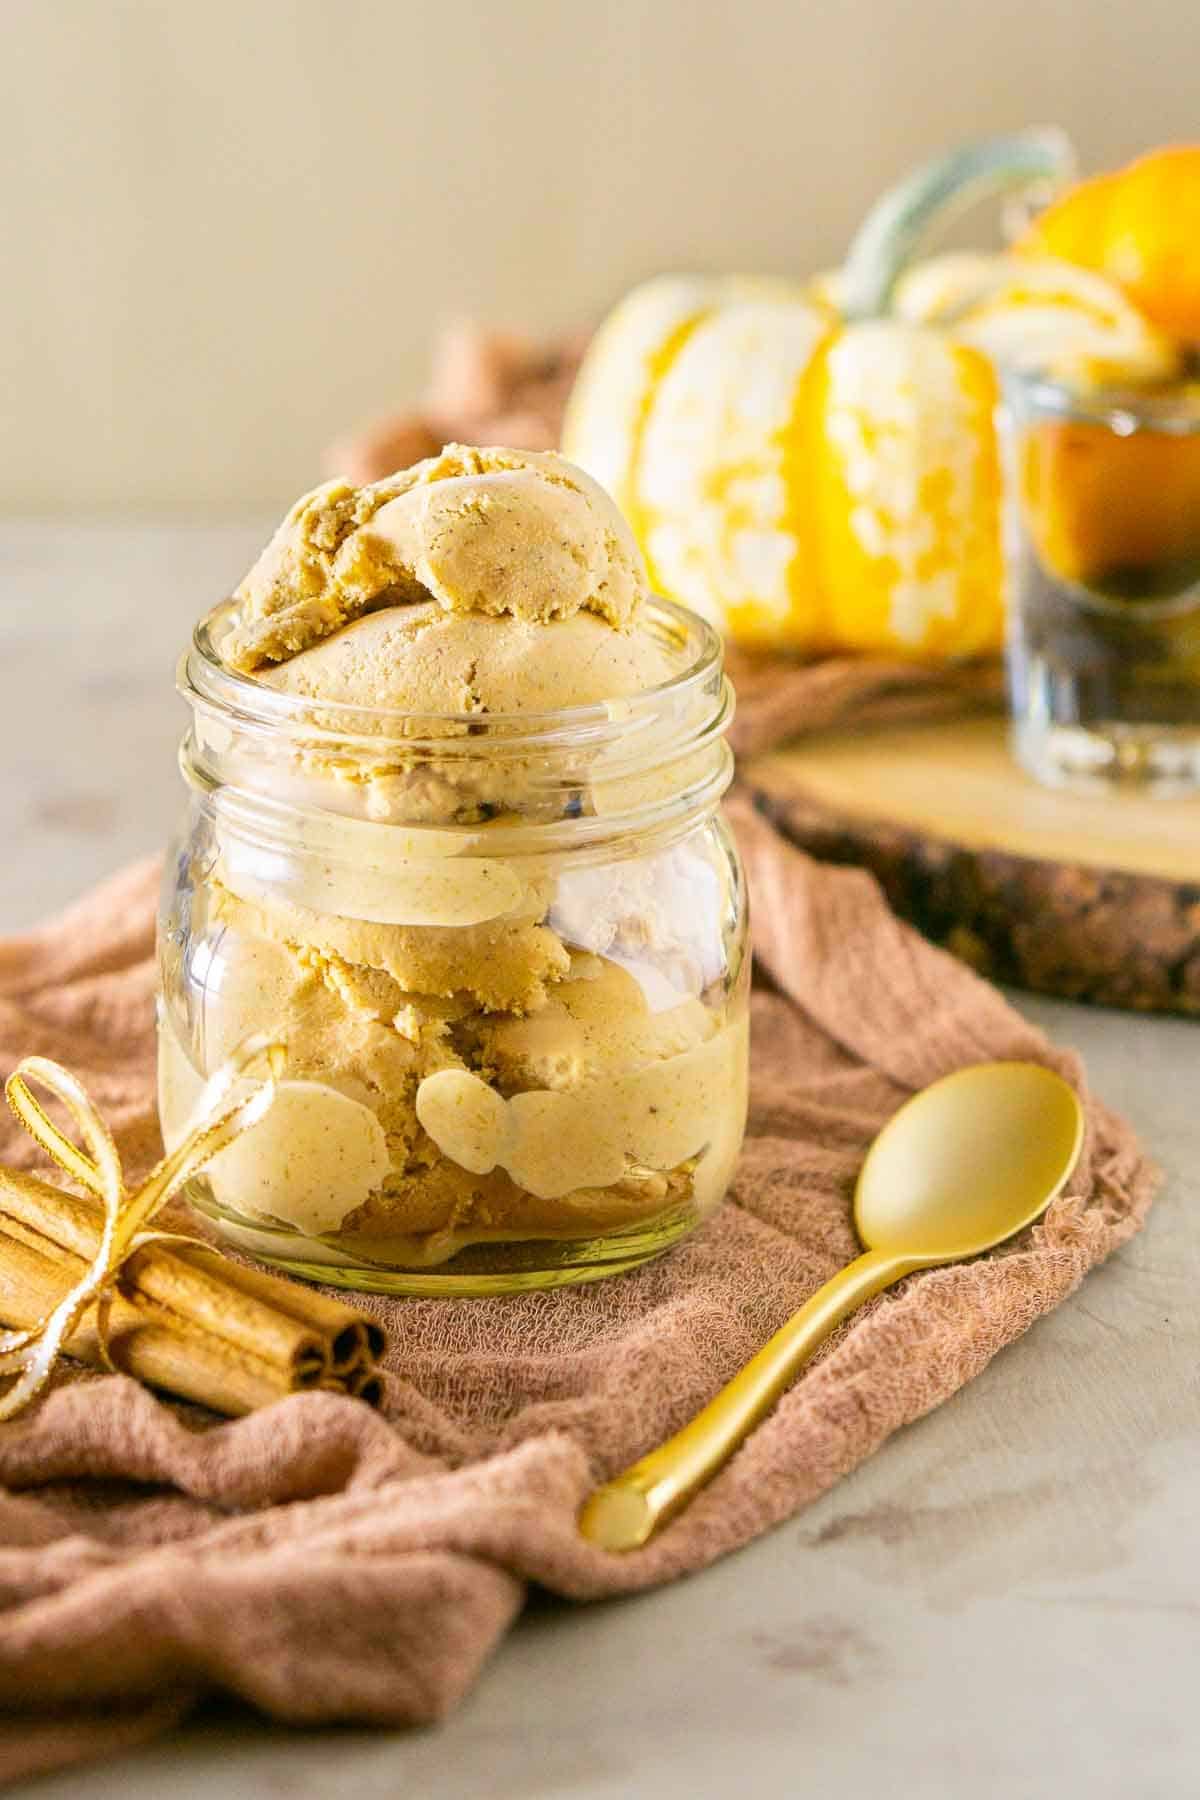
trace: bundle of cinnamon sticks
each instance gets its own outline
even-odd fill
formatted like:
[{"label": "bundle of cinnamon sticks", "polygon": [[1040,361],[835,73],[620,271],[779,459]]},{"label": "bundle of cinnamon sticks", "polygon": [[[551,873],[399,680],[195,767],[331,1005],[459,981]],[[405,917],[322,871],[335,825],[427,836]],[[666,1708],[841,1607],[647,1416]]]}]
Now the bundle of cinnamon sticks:
[{"label": "bundle of cinnamon sticks", "polygon": [[[377,1405],[383,1393],[377,1362],[387,1344],[382,1329],[350,1306],[307,1287],[241,1265],[197,1243],[145,1243],[124,1262],[109,1308],[106,1339],[110,1364],[149,1384],[231,1416],[240,1416],[296,1390],[322,1389],[351,1394]],[[97,1252],[104,1217],[98,1204],[23,1174],[17,1179],[0,1169],[0,1322],[15,1328],[35,1327],[83,1274]],[[64,1346],[71,1355],[95,1366],[105,1366],[100,1326],[93,1306]]]}]

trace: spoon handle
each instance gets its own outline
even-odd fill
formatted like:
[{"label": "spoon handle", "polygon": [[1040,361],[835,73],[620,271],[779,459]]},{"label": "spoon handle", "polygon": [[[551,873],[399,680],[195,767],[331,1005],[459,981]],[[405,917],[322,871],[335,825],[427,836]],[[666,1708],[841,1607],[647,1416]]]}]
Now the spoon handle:
[{"label": "spoon handle", "polygon": [[584,1537],[606,1549],[618,1551],[642,1547],[662,1524],[678,1513],[721,1466],[782,1395],[811,1354],[851,1311],[920,1264],[871,1250],[856,1258],[819,1289],[687,1425],[656,1449],[593,1492],[580,1513],[579,1528]]}]

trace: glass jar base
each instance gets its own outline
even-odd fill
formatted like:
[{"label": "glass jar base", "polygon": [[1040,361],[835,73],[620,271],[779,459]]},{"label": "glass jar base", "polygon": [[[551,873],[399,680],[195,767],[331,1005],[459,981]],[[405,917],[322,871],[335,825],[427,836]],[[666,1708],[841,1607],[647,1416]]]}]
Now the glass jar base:
[{"label": "glass jar base", "polygon": [[1026,771],[1044,785],[1088,795],[1105,795],[1120,791],[1166,796],[1200,793],[1200,726],[1142,726],[1102,721],[1092,725],[1048,723],[1022,719],[1013,725],[1012,738],[1014,755]]},{"label": "glass jar base", "polygon": [[282,1274],[350,1291],[414,1298],[471,1298],[492,1297],[585,1284],[630,1271],[664,1253],[672,1244],[663,1243],[617,1259],[495,1274],[437,1274],[408,1271],[387,1271],[361,1266],[312,1265],[275,1256],[260,1258]]},{"label": "glass jar base", "polygon": [[471,1245],[443,1263],[408,1268],[381,1265],[333,1243],[320,1243],[228,1213],[202,1192],[189,1192],[189,1203],[216,1227],[225,1242],[290,1276],[346,1290],[411,1297],[471,1298],[550,1289],[590,1282],[628,1271],[665,1253],[703,1222],[693,1207],[672,1209],[624,1231],[604,1236],[494,1242]]}]

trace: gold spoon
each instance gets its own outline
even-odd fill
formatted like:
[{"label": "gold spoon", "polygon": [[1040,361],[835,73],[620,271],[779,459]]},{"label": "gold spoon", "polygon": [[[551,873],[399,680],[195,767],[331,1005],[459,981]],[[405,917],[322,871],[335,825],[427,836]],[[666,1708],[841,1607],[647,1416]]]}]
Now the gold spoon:
[{"label": "gold spoon", "polygon": [[1065,1187],[1080,1154],[1085,1124],[1080,1102],[1066,1081],[1038,1064],[995,1061],[966,1067],[924,1089],[899,1109],[872,1144],[858,1178],[853,1211],[857,1232],[866,1250],[815,1293],[698,1415],[669,1440],[594,1492],[583,1506],[579,1524],[582,1535],[606,1550],[621,1551],[640,1547],[707,1482],[776,1402],[815,1349],[860,1304],[914,1270],[962,1260],[985,1252],[1030,1225]]}]

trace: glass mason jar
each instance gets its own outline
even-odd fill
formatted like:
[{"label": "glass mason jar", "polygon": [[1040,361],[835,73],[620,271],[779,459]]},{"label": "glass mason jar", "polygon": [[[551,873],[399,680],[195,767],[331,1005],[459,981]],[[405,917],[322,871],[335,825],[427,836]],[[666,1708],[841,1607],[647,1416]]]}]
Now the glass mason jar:
[{"label": "glass mason jar", "polygon": [[286,1047],[286,1073],[272,1110],[194,1183],[189,1197],[234,1245],[303,1276],[348,1287],[399,1293],[476,1294],[573,1283],[630,1268],[679,1241],[721,1202],[741,1144],[747,1103],[749,953],[744,883],[735,846],[717,809],[733,767],[723,734],[733,708],[716,634],[687,610],[654,600],[647,623],[678,673],[633,699],[536,715],[407,715],[295,697],[231,673],[218,653],[231,608],[220,607],[199,627],[179,675],[193,714],[180,756],[191,799],[167,868],[160,922],[160,1114],[168,1146],[180,1139],[202,1084],[250,1033],[267,1032]]}]

